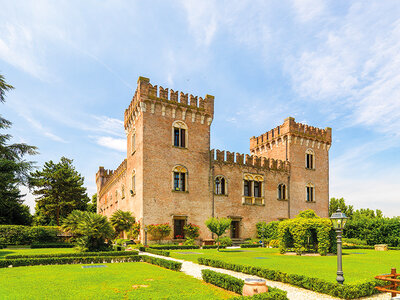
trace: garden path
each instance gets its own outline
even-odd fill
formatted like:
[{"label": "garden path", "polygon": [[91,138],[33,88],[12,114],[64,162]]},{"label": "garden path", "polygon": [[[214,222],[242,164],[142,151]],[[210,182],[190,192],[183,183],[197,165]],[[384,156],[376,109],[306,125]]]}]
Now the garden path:
[{"label": "garden path", "polygon": [[[233,276],[244,280],[245,278],[261,278],[255,276],[233,271],[201,265],[192,262],[174,258],[157,255],[145,252],[140,252],[140,255],[147,255],[164,259],[176,261],[182,263],[182,267],[181,271],[195,278],[202,279],[201,270],[204,269],[208,269]],[[266,285],[273,287],[278,288],[287,292],[287,295],[290,300],[324,300],[341,299],[324,294],[318,293],[305,289],[293,286],[282,282],[272,281],[262,278],[262,279],[266,280]],[[372,296],[368,297],[358,298],[359,299],[368,300],[366,299],[381,300],[386,300],[391,299],[389,292],[384,294],[379,294]]]}]

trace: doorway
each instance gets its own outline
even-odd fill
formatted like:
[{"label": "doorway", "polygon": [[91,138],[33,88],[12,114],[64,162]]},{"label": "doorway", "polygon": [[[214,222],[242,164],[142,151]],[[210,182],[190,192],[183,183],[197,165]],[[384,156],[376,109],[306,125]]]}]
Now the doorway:
[{"label": "doorway", "polygon": [[232,219],[230,228],[231,238],[234,239],[238,239],[239,237],[240,221],[234,220],[233,221]]},{"label": "doorway", "polygon": [[185,235],[184,234],[184,228],[186,221],[185,219],[174,219],[174,234],[173,238],[176,239],[184,239]]}]

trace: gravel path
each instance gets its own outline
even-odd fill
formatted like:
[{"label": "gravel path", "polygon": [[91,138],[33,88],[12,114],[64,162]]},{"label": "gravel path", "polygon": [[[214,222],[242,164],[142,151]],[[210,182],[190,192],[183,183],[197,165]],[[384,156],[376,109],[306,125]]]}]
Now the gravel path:
[{"label": "gravel path", "polygon": [[[202,269],[209,269],[218,272],[230,275],[241,279],[250,278],[260,278],[260,277],[218,268],[211,267],[197,264],[192,262],[174,258],[161,256],[145,252],[140,252],[141,255],[147,255],[174,261],[180,262],[182,263],[182,267],[181,271],[195,278],[202,279],[201,272]],[[292,286],[288,284],[280,282],[263,279],[266,280],[266,284],[269,286],[278,288],[282,290],[287,291],[287,295],[289,299],[298,300],[314,300],[337,299],[341,299],[324,294],[318,293],[305,289],[297,287]],[[384,294],[379,294],[369,297],[357,298],[360,299],[367,299],[382,300],[391,299],[389,292]]]}]

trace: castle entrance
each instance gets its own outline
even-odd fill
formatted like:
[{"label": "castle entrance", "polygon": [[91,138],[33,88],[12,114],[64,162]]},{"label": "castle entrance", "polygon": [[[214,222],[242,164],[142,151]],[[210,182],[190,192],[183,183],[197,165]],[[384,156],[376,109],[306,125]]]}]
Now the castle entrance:
[{"label": "castle entrance", "polygon": [[240,230],[239,232],[240,226],[240,221],[234,220],[232,220],[231,223],[230,231],[231,235],[231,238],[234,239],[238,239],[239,237]]}]

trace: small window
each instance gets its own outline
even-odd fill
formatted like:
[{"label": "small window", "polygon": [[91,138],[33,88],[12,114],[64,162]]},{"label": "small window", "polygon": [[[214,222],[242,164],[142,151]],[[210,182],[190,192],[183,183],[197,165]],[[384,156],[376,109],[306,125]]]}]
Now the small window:
[{"label": "small window", "polygon": [[215,180],[215,194],[220,195],[226,195],[226,181],[224,177],[222,176],[217,176]]},{"label": "small window", "polygon": [[173,190],[176,191],[187,191],[187,170],[186,168],[181,166],[178,166],[174,168],[173,173]]},{"label": "small window", "polygon": [[184,122],[180,121],[175,121],[173,124],[173,144],[176,148],[177,147],[185,148],[187,144],[186,142],[187,140],[187,126]]},{"label": "small window", "polygon": [[286,189],[286,185],[284,184],[279,184],[278,187],[278,199],[281,200],[286,200],[287,198]]},{"label": "small window", "polygon": [[262,183],[257,181],[254,181],[254,197],[261,197],[261,187]]},{"label": "small window", "polygon": [[131,138],[131,143],[132,155],[136,150],[136,134],[137,133],[133,132]]},{"label": "small window", "polygon": [[244,196],[250,197],[252,196],[251,193],[251,181],[247,180],[244,180]]},{"label": "small window", "polygon": [[132,173],[131,184],[132,187],[131,192],[132,196],[135,195],[136,191],[136,182],[135,169]]},{"label": "small window", "polygon": [[306,201],[309,202],[314,202],[315,200],[315,192],[314,185],[311,183],[310,183],[306,185]]},{"label": "small window", "polygon": [[124,199],[125,197],[125,187],[126,186],[122,185],[121,190],[121,199]]},{"label": "small window", "polygon": [[314,169],[314,151],[310,149],[309,148],[306,152],[306,168],[309,169]]}]

